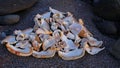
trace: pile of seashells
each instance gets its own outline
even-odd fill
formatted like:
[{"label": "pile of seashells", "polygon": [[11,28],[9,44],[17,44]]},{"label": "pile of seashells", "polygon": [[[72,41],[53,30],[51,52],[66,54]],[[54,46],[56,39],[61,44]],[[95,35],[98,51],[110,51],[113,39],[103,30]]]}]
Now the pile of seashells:
[{"label": "pile of seashells", "polygon": [[85,54],[85,52],[90,53],[88,54],[94,55],[98,53],[99,52],[105,48],[103,47],[101,47],[103,43],[102,41],[99,41],[92,37],[94,36],[84,27],[84,24],[82,20],[80,19],[79,18],[79,22],[74,19],[73,15],[69,12],[65,13],[51,8],[49,8],[50,12],[47,12],[41,15],[39,14],[36,15],[34,19],[35,24],[33,28],[29,28],[25,30],[16,30],[14,31],[14,35],[9,36],[4,39],[1,43],[6,45],[8,51],[18,56],[31,56],[38,58],[49,58],[53,57],[57,52],[58,54],[62,59],[67,60],[74,60],[83,57]]}]

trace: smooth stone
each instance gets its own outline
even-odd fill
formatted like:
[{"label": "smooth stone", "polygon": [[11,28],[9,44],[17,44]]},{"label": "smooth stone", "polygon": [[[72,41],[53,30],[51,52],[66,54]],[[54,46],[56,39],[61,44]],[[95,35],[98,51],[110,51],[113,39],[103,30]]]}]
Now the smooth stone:
[{"label": "smooth stone", "polygon": [[93,0],[93,4],[92,2],[93,6],[93,10],[95,14],[107,20],[111,20],[120,21],[120,0]]},{"label": "smooth stone", "polygon": [[112,22],[103,20],[101,21],[94,21],[95,26],[96,24],[96,28],[98,28],[101,33],[109,35],[113,35],[117,34],[117,29],[114,23],[115,22]]},{"label": "smooth stone", "polygon": [[38,0],[0,0],[0,15],[4,15],[17,12],[18,11],[24,10],[33,6]]},{"label": "smooth stone", "polygon": [[0,25],[8,25],[17,23],[20,19],[20,16],[18,15],[6,15],[4,16],[0,16]]},{"label": "smooth stone", "polygon": [[115,44],[116,45],[111,46],[110,53],[118,59],[120,59],[120,37]]}]

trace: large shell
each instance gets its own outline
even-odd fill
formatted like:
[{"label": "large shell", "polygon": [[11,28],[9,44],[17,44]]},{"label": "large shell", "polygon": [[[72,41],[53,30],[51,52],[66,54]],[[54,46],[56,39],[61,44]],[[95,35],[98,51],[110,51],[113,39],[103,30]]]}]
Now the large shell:
[{"label": "large shell", "polygon": [[11,45],[8,43],[7,42],[6,46],[9,52],[10,52],[16,55],[21,56],[30,56],[32,54],[33,50],[33,48],[31,47],[28,46],[31,46],[31,44],[27,44],[28,47],[23,48],[24,49],[16,48],[15,46]]},{"label": "large shell", "polygon": [[50,58],[54,56],[56,52],[56,50],[48,49],[47,51],[43,51],[37,52],[38,51],[33,51],[33,54],[32,55],[37,58]]},{"label": "large shell", "polygon": [[66,52],[58,51],[58,54],[62,59],[67,60],[73,60],[83,57],[85,53],[85,51],[82,47],[82,49],[76,49],[72,51]]},{"label": "large shell", "polygon": [[9,36],[7,37],[1,41],[1,44],[7,44],[5,43],[14,44],[17,42],[15,38],[15,36]]}]

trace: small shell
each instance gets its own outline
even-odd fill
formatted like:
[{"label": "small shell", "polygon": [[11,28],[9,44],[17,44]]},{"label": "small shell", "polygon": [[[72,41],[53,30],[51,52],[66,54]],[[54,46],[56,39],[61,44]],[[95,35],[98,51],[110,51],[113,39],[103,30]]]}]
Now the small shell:
[{"label": "small shell", "polygon": [[[33,50],[33,48],[31,47],[27,47],[23,49],[17,48],[12,45],[11,46],[8,42],[6,45],[6,46],[9,52],[10,52],[16,55],[21,56],[30,56],[32,54]],[[26,45],[29,46],[31,46],[31,44]]]},{"label": "small shell", "polygon": [[73,24],[69,26],[69,27],[71,31],[74,35],[78,35],[82,29],[82,26],[81,25],[77,23],[73,23]]},{"label": "small shell", "polygon": [[36,34],[51,34],[53,32],[46,30],[48,29],[43,29],[39,28],[36,30]]},{"label": "small shell", "polygon": [[37,52],[38,51],[33,51],[33,54],[32,55],[37,58],[50,58],[54,56],[56,52],[56,50],[48,49],[47,51],[43,51]]},{"label": "small shell", "polygon": [[39,51],[40,47],[41,47],[42,43],[38,43],[38,42],[34,40],[35,41],[32,41],[33,50],[38,51]]},{"label": "small shell", "polygon": [[[60,17],[58,18],[63,18],[65,16],[62,14],[66,14],[64,13],[59,11],[51,8],[50,6],[49,8],[50,12],[55,13],[52,15],[56,14],[56,15]],[[55,18],[56,18],[56,17],[55,16]]]},{"label": "small shell", "polygon": [[48,30],[50,30],[49,24],[44,20],[46,19],[41,19],[41,21],[40,28],[44,28]]},{"label": "small shell", "polygon": [[72,51],[66,52],[58,51],[58,54],[62,59],[67,60],[73,60],[78,59],[84,56],[85,52],[86,51],[82,48],[80,49],[76,49]]},{"label": "small shell", "polygon": [[74,39],[75,39],[74,33],[73,35],[71,32],[68,32],[67,34],[67,38]]},{"label": "small shell", "polygon": [[62,31],[61,33],[61,40],[65,42],[66,43],[66,47],[64,48],[66,52],[67,51],[68,51],[72,49],[76,49],[77,46],[75,44],[72,40],[67,39],[67,38],[63,33]]},{"label": "small shell", "polygon": [[33,29],[32,28],[28,28],[28,29],[21,31],[25,34],[29,34],[33,32]]},{"label": "small shell", "polygon": [[47,12],[43,14],[42,13],[42,18],[47,19],[49,19],[51,14],[51,12]]},{"label": "small shell", "polygon": [[94,46],[98,47],[102,46],[103,42],[104,41],[99,41],[96,39],[92,37],[87,37],[88,39],[88,44],[89,42],[90,46]]},{"label": "small shell", "polygon": [[14,44],[18,41],[15,40],[15,36],[9,36],[7,37],[1,41],[1,44],[7,44],[5,43]]},{"label": "small shell", "polygon": [[95,47],[90,47],[87,43],[84,47],[84,48],[89,54],[94,55],[105,49],[105,47],[101,48]]},{"label": "small shell", "polygon": [[45,50],[49,48],[50,47],[54,46],[56,44],[56,40],[53,38],[49,38],[51,39],[46,39],[43,41],[43,45],[42,46],[43,50]]}]

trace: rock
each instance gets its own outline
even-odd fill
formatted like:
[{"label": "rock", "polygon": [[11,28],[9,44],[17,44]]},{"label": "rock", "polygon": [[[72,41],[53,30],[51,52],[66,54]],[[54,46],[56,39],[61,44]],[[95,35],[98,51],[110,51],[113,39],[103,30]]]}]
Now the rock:
[{"label": "rock", "polygon": [[93,0],[93,8],[94,6],[93,10],[95,14],[105,19],[109,20],[113,20],[117,21],[120,20],[120,0]]},{"label": "rock", "polygon": [[18,15],[6,15],[4,16],[0,16],[0,25],[8,25],[17,23],[20,19],[20,16]]},{"label": "rock", "polygon": [[114,23],[114,22],[107,21],[103,20],[99,21],[98,19],[98,21],[94,21],[95,26],[96,24],[96,28],[98,28],[100,32],[103,32],[101,33],[109,35],[113,35],[117,34],[117,29]]},{"label": "rock", "polygon": [[115,45],[111,46],[111,48],[110,53],[118,59],[120,59],[120,37],[117,42],[116,41]]},{"label": "rock", "polygon": [[34,5],[37,1],[38,0],[0,0],[0,15],[3,15],[12,13],[26,9]]}]

